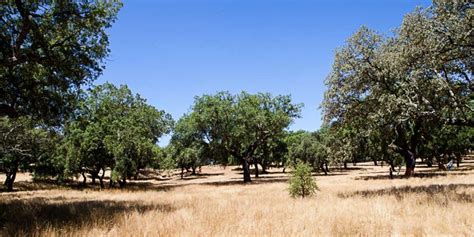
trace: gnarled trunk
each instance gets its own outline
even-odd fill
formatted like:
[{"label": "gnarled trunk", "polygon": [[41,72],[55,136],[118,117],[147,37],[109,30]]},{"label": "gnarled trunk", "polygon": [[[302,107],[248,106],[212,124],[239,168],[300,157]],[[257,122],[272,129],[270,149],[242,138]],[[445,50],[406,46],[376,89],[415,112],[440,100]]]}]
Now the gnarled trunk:
[{"label": "gnarled trunk", "polygon": [[102,172],[101,176],[98,176],[100,185],[101,188],[105,188],[104,187],[103,179],[105,175],[105,168],[102,168]]},{"label": "gnarled trunk", "polygon": [[87,178],[84,171],[80,174],[82,174],[83,180],[82,185],[85,186],[87,181]]},{"label": "gnarled trunk", "polygon": [[255,178],[258,178],[259,177],[259,173],[258,162],[256,158],[253,159],[253,164],[255,168]]},{"label": "gnarled trunk", "polygon": [[252,182],[251,181],[251,179],[249,165],[248,160],[244,158],[241,158],[243,173],[244,183]]},{"label": "gnarled trunk", "polygon": [[6,173],[6,179],[4,183],[4,184],[9,192],[13,191],[13,185],[16,178],[17,168],[15,168]]},{"label": "gnarled trunk", "polygon": [[406,165],[405,177],[408,177],[406,178],[413,176],[415,171],[415,159],[416,161],[415,155],[414,153],[408,150],[405,150],[404,153],[404,157]]},{"label": "gnarled trunk", "polygon": [[393,179],[393,172],[397,171],[395,169],[395,167],[392,159],[391,161],[390,159],[389,164],[389,175],[390,179]]},{"label": "gnarled trunk", "polygon": [[320,166],[321,170],[323,171],[326,176],[327,174],[327,172],[324,166],[324,163],[321,163]]}]

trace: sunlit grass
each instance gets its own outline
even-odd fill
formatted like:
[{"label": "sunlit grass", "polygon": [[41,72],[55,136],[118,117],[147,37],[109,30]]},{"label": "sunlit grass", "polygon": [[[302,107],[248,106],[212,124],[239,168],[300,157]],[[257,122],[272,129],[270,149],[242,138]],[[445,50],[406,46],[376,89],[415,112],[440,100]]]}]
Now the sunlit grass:
[{"label": "sunlit grass", "polygon": [[[402,235],[419,236],[447,235],[456,236],[468,236],[474,234],[474,222],[472,218],[474,207],[474,167],[465,166],[453,172],[438,172],[428,177],[407,179],[384,179],[386,168],[374,167],[365,164],[347,172],[331,172],[332,176],[315,176],[320,190],[315,197],[307,199],[294,199],[289,197],[287,182],[282,179],[287,174],[275,173],[250,185],[236,184],[232,182],[241,177],[229,168],[225,170],[218,167],[202,169],[204,173],[222,173],[182,181],[174,179],[166,182],[176,185],[166,191],[157,191],[148,186],[146,191],[108,190],[99,191],[92,189],[79,190],[55,189],[0,194],[0,217],[3,234],[31,234],[41,236],[98,236],[234,236],[238,235],[265,236],[365,235],[372,236]],[[152,181],[157,188],[163,181]],[[257,183],[266,179],[276,182]],[[361,179],[361,175],[373,177]],[[224,185],[215,185],[221,181]]]}]

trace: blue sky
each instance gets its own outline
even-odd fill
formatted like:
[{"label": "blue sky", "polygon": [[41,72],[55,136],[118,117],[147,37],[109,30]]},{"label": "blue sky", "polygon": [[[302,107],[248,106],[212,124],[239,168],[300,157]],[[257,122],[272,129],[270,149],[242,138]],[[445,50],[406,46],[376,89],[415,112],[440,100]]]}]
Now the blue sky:
[{"label": "blue sky", "polygon": [[[245,90],[252,93],[261,92],[269,92],[273,94],[291,94],[295,103],[304,103],[302,118],[296,120],[291,129],[317,130],[321,124],[321,111],[317,109],[323,98],[325,78],[330,71],[335,49],[343,44],[360,26],[365,25],[381,33],[388,34],[400,24],[404,15],[415,9],[416,6],[428,6],[432,1],[400,0],[342,0],[338,1],[322,0],[132,0],[125,1],[117,21],[110,30],[110,44],[111,54],[107,61],[105,73],[94,84],[98,84],[108,81],[117,85],[127,84],[134,93],[138,93],[147,99],[149,103],[172,114],[175,120],[189,111],[195,96],[225,90],[235,93]],[[161,146],[166,144],[170,138],[166,137],[161,140]]]}]

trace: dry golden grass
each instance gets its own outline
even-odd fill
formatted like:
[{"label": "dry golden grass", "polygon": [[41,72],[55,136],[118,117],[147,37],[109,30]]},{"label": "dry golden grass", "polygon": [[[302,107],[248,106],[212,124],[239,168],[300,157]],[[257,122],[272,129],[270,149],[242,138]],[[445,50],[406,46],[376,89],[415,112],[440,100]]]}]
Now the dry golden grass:
[{"label": "dry golden grass", "polygon": [[437,236],[441,235],[456,236],[474,236],[474,163],[467,162],[454,172],[431,172],[423,175],[426,170],[420,169],[421,178],[385,180],[387,168],[374,167],[367,163],[352,167],[351,171],[332,172],[330,176],[316,176],[320,190],[316,197],[307,199],[291,199],[287,191],[286,175],[281,173],[266,174],[251,185],[239,184],[240,175],[229,167],[225,170],[219,167],[209,167],[202,170],[205,175],[183,181],[175,179],[161,181],[153,180],[144,180],[132,185],[129,190],[108,190],[100,191],[93,189],[76,190],[64,188],[0,193],[0,235],[74,236],[322,236],[334,235],[341,236]]}]

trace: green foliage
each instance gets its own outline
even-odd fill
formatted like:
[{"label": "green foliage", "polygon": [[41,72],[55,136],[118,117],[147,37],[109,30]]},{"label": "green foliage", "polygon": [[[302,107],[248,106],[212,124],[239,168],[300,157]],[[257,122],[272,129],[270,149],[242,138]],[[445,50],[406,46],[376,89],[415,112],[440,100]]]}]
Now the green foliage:
[{"label": "green foliage", "polygon": [[45,134],[44,138],[39,146],[43,152],[35,159],[33,171],[33,179],[36,180],[47,179],[52,178],[56,178],[57,182],[62,182],[65,178],[64,174],[65,166],[65,155],[62,142],[63,136],[56,131],[52,130],[44,133]]},{"label": "green foliage", "polygon": [[442,136],[434,137],[432,131],[439,130],[445,131],[446,126],[455,126],[474,127],[473,89],[472,78],[473,73],[472,62],[473,58],[470,32],[472,31],[472,6],[466,1],[451,2],[447,1],[435,1],[432,7],[424,9],[419,8],[405,17],[400,27],[392,37],[385,37],[365,27],[356,32],[347,42],[345,46],[337,50],[332,70],[325,82],[328,88],[322,105],[326,123],[334,128],[343,141],[340,145],[334,146],[339,158],[349,160],[372,153],[372,157],[378,150],[385,160],[392,161],[390,150],[403,156],[407,167],[407,175],[411,175],[416,157],[424,156],[419,151],[433,153],[437,145],[421,149],[424,144],[442,140],[446,142],[448,138]]},{"label": "green foliage", "polygon": [[201,140],[199,131],[196,125],[195,117],[185,115],[177,122],[173,131],[173,135],[170,144],[171,157],[173,158],[175,162],[177,167],[181,168],[182,172],[182,177],[184,169],[192,169],[192,174],[196,174],[196,169],[201,166],[205,164],[207,160],[212,158],[213,155],[209,151],[210,148],[208,144]]},{"label": "green foliage", "polygon": [[36,124],[28,117],[21,117],[14,119],[4,116],[0,117],[0,172],[6,173],[5,185],[8,190],[12,190],[16,175],[19,170],[30,171],[34,168],[30,166],[49,154],[48,146],[50,140],[48,132],[44,129]]},{"label": "green foliage", "polygon": [[288,165],[293,166],[300,162],[308,164],[315,170],[321,170],[326,173],[327,171],[324,166],[324,165],[328,163],[327,156],[327,144],[325,142],[326,135],[324,135],[320,132],[311,133],[304,131],[299,131],[294,133],[290,133],[287,137],[288,153],[289,160],[288,161]]},{"label": "green foliage", "polygon": [[164,172],[167,176],[171,176],[173,169],[175,169],[177,164],[176,163],[174,158],[175,152],[174,148],[172,145],[168,145],[167,147],[162,150],[162,154],[158,157],[162,158],[159,161],[159,168],[164,171]]},{"label": "green foliage", "polygon": [[89,171],[95,178],[100,170],[105,171],[106,168],[111,168],[113,175],[112,180],[124,182],[128,178],[135,175],[141,169],[152,164],[159,154],[156,143],[163,134],[169,133],[173,124],[171,116],[146,104],[146,100],[137,95],[132,95],[131,91],[125,86],[116,87],[108,82],[91,89],[78,108],[75,117],[65,126],[64,148],[66,152],[66,173],[70,175]]},{"label": "green foliage", "polygon": [[37,121],[42,120],[48,124],[60,124],[68,113],[74,109],[77,93],[81,86],[95,80],[102,72],[104,68],[104,60],[109,55],[107,29],[113,23],[122,4],[117,1],[3,1],[0,7],[0,116],[6,115],[10,117],[22,116],[26,115]]},{"label": "green foliage", "polygon": [[290,196],[294,198],[299,197],[303,198],[308,197],[314,195],[318,189],[317,185],[311,174],[311,166],[303,162],[298,162],[295,167],[295,168],[292,172],[292,176],[289,182],[289,190]]},{"label": "green foliage", "polygon": [[284,134],[284,129],[290,125],[294,118],[299,117],[300,109],[301,105],[292,104],[290,96],[279,96],[273,97],[269,94],[258,93],[253,95],[243,92],[237,95],[232,95],[227,92],[221,92],[214,95],[204,95],[200,97],[196,97],[192,112],[189,116],[194,128],[195,134],[200,142],[205,143],[211,153],[218,154],[221,159],[227,161],[230,156],[234,157],[236,160],[242,164],[244,171],[244,182],[251,182],[248,163],[253,159],[258,149],[271,139],[282,138]]},{"label": "green foliage", "polygon": [[[280,163],[283,167],[287,159],[288,147],[284,140],[286,135],[282,135],[282,136],[271,138],[264,142],[261,146],[256,149],[254,156],[254,163],[260,164],[262,168],[262,173],[266,173],[269,166],[273,165],[280,166]],[[256,177],[258,174],[256,171]]]}]

